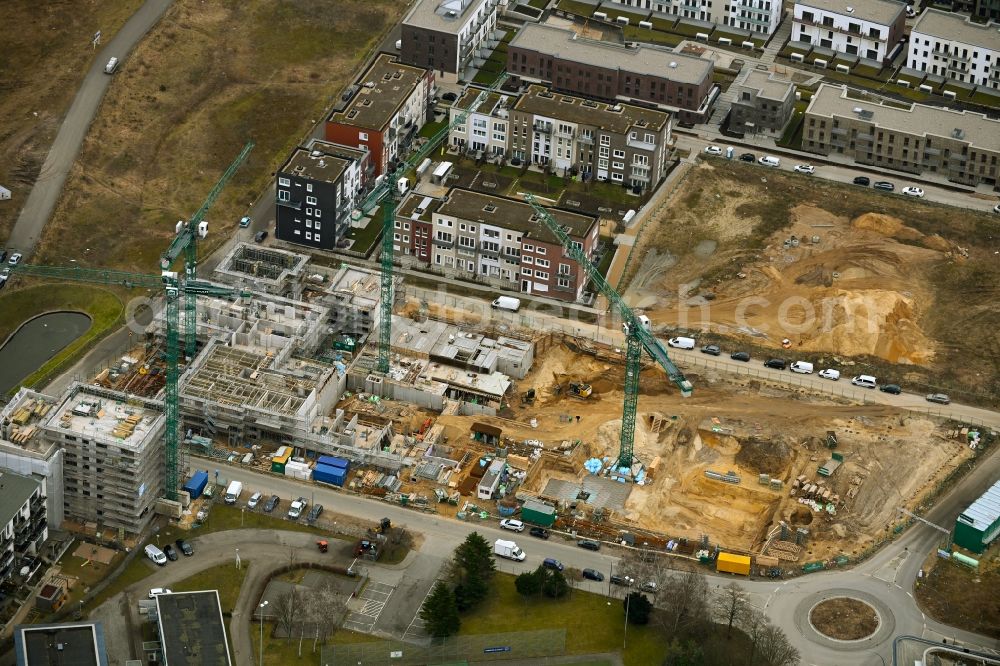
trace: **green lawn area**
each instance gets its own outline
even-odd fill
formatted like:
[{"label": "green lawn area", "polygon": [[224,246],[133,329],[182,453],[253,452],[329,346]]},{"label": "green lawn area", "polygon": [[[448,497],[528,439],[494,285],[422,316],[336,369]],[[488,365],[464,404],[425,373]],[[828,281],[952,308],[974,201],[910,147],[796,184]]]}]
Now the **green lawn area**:
[{"label": "green lawn area", "polygon": [[85,312],[93,319],[90,328],[81,336],[70,344],[21,382],[25,386],[34,386],[51,376],[70,362],[75,361],[84,350],[108,333],[112,327],[120,321],[124,308],[122,301],[113,291],[97,286],[49,283],[42,285],[37,284],[21,289],[13,289],[0,297],[0,340],[4,340],[25,321],[45,312],[61,310]]},{"label": "green lawn area", "polygon": [[781,138],[776,142],[778,146],[797,150],[801,149],[804,124],[804,112],[796,107]]},{"label": "green lawn area", "polygon": [[587,18],[591,17],[593,12],[596,10],[596,6],[590,4],[574,1],[576,0],[559,0],[557,8],[563,11],[578,15]]},{"label": "green lawn area", "polygon": [[418,134],[419,137],[430,139],[440,130],[447,126],[448,122],[446,119],[441,121],[432,121],[425,124],[421,129]]},{"label": "green lawn area", "polygon": [[[587,654],[620,650],[624,639],[624,612],[621,601],[590,593],[574,590],[565,599],[555,600],[540,597],[528,600],[516,593],[513,575],[497,574],[493,591],[482,605],[472,613],[462,616],[460,634],[470,634],[567,628],[566,644],[569,654]],[[665,645],[662,635],[653,627],[629,626],[624,659],[626,664],[659,664],[663,662]]]},{"label": "green lawn area", "polygon": [[115,580],[85,605],[85,611],[97,607],[119,592],[155,573],[156,567],[141,552]]},{"label": "green lawn area", "polygon": [[608,248],[597,267],[598,272],[603,276],[607,277],[607,272],[611,264],[616,253],[613,243],[613,237],[609,236],[601,236],[600,240],[604,242]]},{"label": "green lawn area", "polygon": [[204,570],[184,580],[174,584],[171,588],[174,592],[189,591],[218,590],[220,602],[223,613],[231,613],[234,609],[240,593],[241,587],[250,563],[248,560],[241,560],[241,568],[237,569],[234,562],[219,565]]},{"label": "green lawn area", "polygon": [[683,36],[657,30],[651,30],[647,28],[634,26],[623,26],[623,34],[625,39],[629,41],[638,41],[652,43],[669,46],[675,46],[681,42],[684,38]]},{"label": "green lawn area", "polygon": [[356,242],[348,249],[367,255],[371,248],[381,235],[382,227],[382,218],[383,214],[380,206],[374,211],[370,220],[366,227],[360,229],[352,227],[347,236]]},{"label": "green lawn area", "polygon": [[549,3],[549,0],[528,0],[528,5],[541,10],[545,9]]}]

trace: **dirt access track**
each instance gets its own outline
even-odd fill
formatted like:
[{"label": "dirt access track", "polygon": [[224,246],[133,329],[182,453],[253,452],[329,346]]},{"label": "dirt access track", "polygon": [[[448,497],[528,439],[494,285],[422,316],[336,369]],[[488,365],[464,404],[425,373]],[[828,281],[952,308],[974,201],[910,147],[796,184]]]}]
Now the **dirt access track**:
[{"label": "dirt access track", "polygon": [[696,334],[704,341],[719,341],[729,350],[744,349],[774,356],[786,337],[792,345],[786,356],[856,368],[924,393],[943,391],[971,402],[995,405],[1000,394],[1000,267],[995,253],[1000,252],[1000,220],[995,216],[968,212],[895,195],[791,173],[780,173],[722,160],[708,160],[689,172],[660,217],[652,221],[639,238],[625,292],[626,299],[672,335],[679,330]]}]

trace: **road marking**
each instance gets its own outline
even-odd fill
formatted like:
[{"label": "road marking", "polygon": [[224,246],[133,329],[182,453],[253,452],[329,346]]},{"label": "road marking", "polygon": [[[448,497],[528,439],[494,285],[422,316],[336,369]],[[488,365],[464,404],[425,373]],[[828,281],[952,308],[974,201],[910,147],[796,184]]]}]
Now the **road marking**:
[{"label": "road marking", "polygon": [[420,615],[426,601],[432,592],[437,581],[434,581],[429,589],[404,633],[403,638],[405,640],[409,637],[412,631],[413,637],[425,637],[427,633],[423,631],[425,624]]},{"label": "road marking", "polygon": [[395,588],[386,584],[377,582],[370,582],[358,598],[361,603],[360,610],[349,612],[348,617],[343,624],[353,630],[368,633],[373,628],[384,609]]}]

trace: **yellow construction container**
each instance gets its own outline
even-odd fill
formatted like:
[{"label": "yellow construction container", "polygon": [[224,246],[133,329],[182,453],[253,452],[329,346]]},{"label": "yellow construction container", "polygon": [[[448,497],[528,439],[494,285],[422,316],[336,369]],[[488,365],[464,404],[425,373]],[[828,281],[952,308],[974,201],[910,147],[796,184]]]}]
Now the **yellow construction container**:
[{"label": "yellow construction container", "polygon": [[717,571],[732,573],[743,575],[749,575],[751,567],[751,557],[739,555],[724,552],[720,552],[717,559]]}]

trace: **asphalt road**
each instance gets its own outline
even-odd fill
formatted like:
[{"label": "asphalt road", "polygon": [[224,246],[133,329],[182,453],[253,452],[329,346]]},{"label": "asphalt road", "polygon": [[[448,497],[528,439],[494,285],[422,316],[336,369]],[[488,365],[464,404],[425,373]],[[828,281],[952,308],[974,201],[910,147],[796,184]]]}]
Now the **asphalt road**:
[{"label": "asphalt road", "polygon": [[64,184],[82,143],[103,99],[105,92],[115,78],[104,73],[104,68],[111,56],[119,58],[119,70],[128,67],[127,55],[135,45],[159,20],[171,4],[173,0],[147,0],[96,56],[75,97],[64,119],[57,135],[44,161],[38,177],[13,228],[7,244],[10,251],[20,251],[26,258],[30,256],[61,194]]}]

